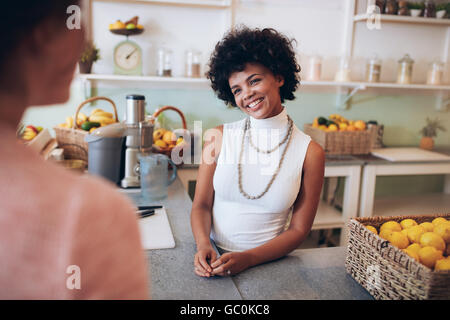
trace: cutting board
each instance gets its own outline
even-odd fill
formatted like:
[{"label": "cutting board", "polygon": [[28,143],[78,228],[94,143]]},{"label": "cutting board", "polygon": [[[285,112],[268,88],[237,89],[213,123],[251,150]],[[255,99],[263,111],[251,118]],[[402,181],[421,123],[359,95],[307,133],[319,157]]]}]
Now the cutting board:
[{"label": "cutting board", "polygon": [[155,214],[151,216],[139,219],[139,226],[141,237],[141,241],[142,245],[145,250],[158,249],[175,248],[175,243],[165,208],[160,209],[155,209]]},{"label": "cutting board", "polygon": [[378,157],[391,161],[412,161],[410,162],[419,161],[450,161],[450,156],[449,156],[435,152],[425,150],[418,148],[406,148],[387,148],[375,149],[371,151],[372,154]]}]

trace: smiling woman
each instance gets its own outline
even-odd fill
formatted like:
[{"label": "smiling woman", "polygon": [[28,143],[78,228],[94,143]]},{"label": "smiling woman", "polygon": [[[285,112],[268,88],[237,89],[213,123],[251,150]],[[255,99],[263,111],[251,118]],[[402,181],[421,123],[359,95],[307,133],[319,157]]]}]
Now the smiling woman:
[{"label": "smiling woman", "polygon": [[[191,215],[191,223],[198,250],[194,258],[195,273],[200,276],[220,275],[224,276],[236,274],[252,266],[284,256],[299,246],[309,233],[316,213],[324,176],[324,153],[321,147],[295,126],[282,103],[295,98],[294,93],[298,85],[300,67],[297,63],[291,41],[274,29],[251,29],[244,27],[229,32],[216,46],[209,63],[210,69],[207,74],[213,89],[224,102],[239,108],[247,116],[242,120],[225,124],[210,130],[204,136],[214,138],[205,142],[202,161],[199,171]],[[219,259],[211,245],[210,238],[223,253]],[[290,225],[286,230],[288,215],[292,215]]]}]

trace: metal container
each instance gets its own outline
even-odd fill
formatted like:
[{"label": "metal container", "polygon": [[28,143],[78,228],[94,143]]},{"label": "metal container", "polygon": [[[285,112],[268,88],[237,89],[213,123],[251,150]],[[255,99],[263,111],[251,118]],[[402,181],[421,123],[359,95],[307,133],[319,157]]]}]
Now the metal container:
[{"label": "metal container", "polygon": [[145,96],[132,94],[126,96],[126,108],[125,123],[128,128],[127,132],[126,147],[140,147],[141,143],[139,136],[139,123],[145,120]]}]

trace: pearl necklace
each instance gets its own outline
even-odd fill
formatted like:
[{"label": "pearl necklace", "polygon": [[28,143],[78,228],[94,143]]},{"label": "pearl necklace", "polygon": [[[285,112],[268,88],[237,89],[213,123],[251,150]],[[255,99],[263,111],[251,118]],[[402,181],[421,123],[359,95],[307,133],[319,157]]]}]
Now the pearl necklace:
[{"label": "pearl necklace", "polygon": [[[238,165],[238,184],[240,193],[246,198],[251,200],[255,200],[260,198],[265,195],[272,185],[275,179],[279,172],[292,137],[293,123],[292,119],[287,115],[289,126],[288,131],[286,135],[280,143],[276,147],[271,150],[261,150],[257,147],[253,145],[251,141],[250,126],[250,120],[248,117],[244,125],[244,129]],[[249,134],[250,143],[258,152],[267,154],[272,152],[279,148],[283,144],[287,141],[286,147],[284,149],[277,168],[275,172],[272,176],[268,184],[262,193],[256,196],[252,196],[248,194],[243,190],[242,181],[242,168],[241,166],[244,148],[245,137],[248,130]]]}]

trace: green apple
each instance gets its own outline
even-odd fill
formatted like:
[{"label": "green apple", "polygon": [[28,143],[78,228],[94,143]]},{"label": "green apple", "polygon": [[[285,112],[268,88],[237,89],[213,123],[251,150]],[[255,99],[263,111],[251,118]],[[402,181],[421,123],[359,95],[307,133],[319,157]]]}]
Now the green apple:
[{"label": "green apple", "polygon": [[126,29],[135,29],[136,27],[136,25],[132,23],[130,23],[126,25]]}]

